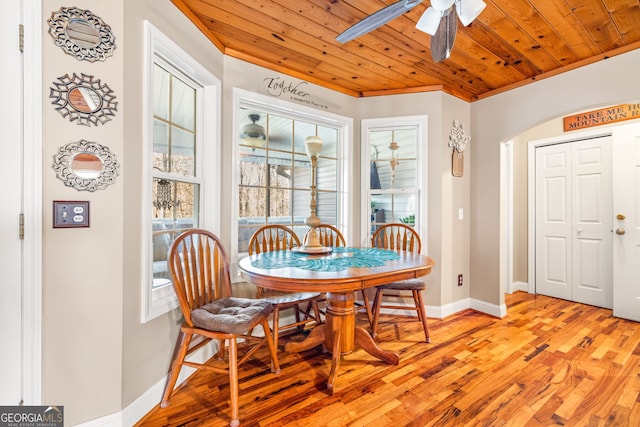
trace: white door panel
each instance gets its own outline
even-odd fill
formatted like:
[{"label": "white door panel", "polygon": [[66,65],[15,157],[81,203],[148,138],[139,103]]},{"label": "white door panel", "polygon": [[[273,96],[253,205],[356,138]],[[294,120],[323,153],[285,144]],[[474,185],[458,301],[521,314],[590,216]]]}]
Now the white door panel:
[{"label": "white door panel", "polygon": [[573,301],[612,309],[613,299],[611,263],[612,263],[612,245],[611,226],[612,204],[611,190],[612,186],[611,169],[611,137],[604,137],[572,143],[573,153],[573,192],[572,196],[573,228],[574,237],[573,242],[572,270],[573,274]]},{"label": "white door panel", "polygon": [[571,193],[570,167],[569,160],[570,156],[567,144],[561,144],[536,149],[536,163],[538,167],[536,175],[536,273],[536,292],[547,295],[565,299],[571,299],[571,274],[569,267],[571,225],[569,215],[570,210],[569,197]]},{"label": "white door panel", "polygon": [[536,153],[536,292],[551,296],[609,308],[612,306],[611,253],[611,143],[609,137],[538,147]]},{"label": "white door panel", "polygon": [[614,229],[619,231],[614,233],[613,250],[613,274],[615,286],[613,310],[615,316],[633,320],[640,321],[640,124],[614,128],[614,170],[613,174],[614,196]]}]

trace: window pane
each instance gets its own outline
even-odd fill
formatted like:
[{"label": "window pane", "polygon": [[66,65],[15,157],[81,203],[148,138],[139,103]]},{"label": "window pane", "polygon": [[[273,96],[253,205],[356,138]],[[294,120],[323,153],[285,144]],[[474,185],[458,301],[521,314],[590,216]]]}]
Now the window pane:
[{"label": "window pane", "polygon": [[171,172],[181,174],[187,176],[195,176],[195,136],[193,133],[171,126]]},{"label": "window pane", "polygon": [[316,183],[318,190],[334,190],[337,186],[337,162],[334,160],[319,158],[317,164]]},{"label": "window pane", "polygon": [[293,172],[293,187],[300,189],[309,189],[311,184],[311,163],[309,158],[304,154],[295,154],[295,164],[296,166]]},{"label": "window pane", "polygon": [[334,225],[337,224],[337,214],[338,210],[337,201],[337,193],[333,192],[319,192],[317,196],[317,216],[321,219],[322,223],[326,223]]},{"label": "window pane", "polygon": [[[276,217],[291,216],[291,191],[287,189],[282,189],[272,188],[268,191],[267,204],[268,208],[267,209],[269,217]],[[275,220],[275,223],[279,223],[280,220]],[[270,222],[272,222],[270,218]]]},{"label": "window pane", "polygon": [[265,224],[266,212],[265,196],[266,192],[265,188],[244,187],[240,187],[239,196],[239,217],[241,221],[241,224],[248,224],[259,221]]},{"label": "window pane", "polygon": [[177,208],[176,217],[183,220],[184,224],[189,224],[193,227],[200,225],[198,216],[200,199],[200,186],[196,184],[177,182]]},{"label": "window pane", "polygon": [[179,182],[170,180],[154,178],[152,194],[153,200],[152,240],[153,262],[152,270],[153,274],[152,288],[157,288],[170,284],[170,277],[166,261],[169,249],[176,237],[184,230],[199,226],[198,209],[199,185]]},{"label": "window pane", "polygon": [[152,194],[153,218],[173,218],[173,211],[172,209],[176,202],[175,195],[175,183],[170,180],[157,178],[153,178]]},{"label": "window pane", "polygon": [[264,157],[258,156],[251,157],[247,156],[241,158],[239,165],[239,186],[260,186],[265,187],[267,184],[266,165]]},{"label": "window pane", "polygon": [[171,121],[175,124],[192,132],[195,131],[195,89],[187,85],[182,81],[174,76],[172,80],[171,111],[172,112]]},{"label": "window pane", "polygon": [[396,167],[395,172],[395,177],[393,185],[393,188],[398,189],[411,189],[415,188],[416,184],[416,173],[417,161],[414,159],[401,159]]},{"label": "window pane", "polygon": [[323,142],[323,146],[321,154],[324,157],[337,158],[337,150],[338,130],[334,128],[330,128],[318,126],[318,130],[317,134],[322,138]]},{"label": "window pane", "polygon": [[170,90],[169,92],[170,77],[169,73],[157,64],[155,64],[154,71],[154,115],[163,119],[168,120],[169,118],[169,104],[170,106],[169,98]]},{"label": "window pane", "polygon": [[291,152],[292,144],[292,137],[293,121],[292,119],[272,114],[268,114],[268,145],[270,149],[288,151],[286,152]]},{"label": "window pane", "polygon": [[165,122],[154,120],[153,139],[153,167],[163,172],[168,172],[168,163],[169,127]]},{"label": "window pane", "polygon": [[239,225],[238,236],[238,252],[248,252],[248,245],[252,235],[264,224],[264,220],[260,221],[252,221],[245,219],[240,219]]},{"label": "window pane", "polygon": [[311,193],[310,189],[303,189],[299,190],[296,190],[293,192],[295,201],[296,202],[294,206],[292,211],[294,216],[299,217],[306,218],[309,214],[310,211]]},{"label": "window pane", "polygon": [[270,187],[281,188],[291,188],[292,184],[291,175],[291,166],[281,165],[269,165],[270,175],[269,174],[270,179],[269,184]]},{"label": "window pane", "polygon": [[316,124],[302,121],[295,121],[294,126],[294,151],[297,153],[306,153],[305,141],[307,137],[316,135]]}]

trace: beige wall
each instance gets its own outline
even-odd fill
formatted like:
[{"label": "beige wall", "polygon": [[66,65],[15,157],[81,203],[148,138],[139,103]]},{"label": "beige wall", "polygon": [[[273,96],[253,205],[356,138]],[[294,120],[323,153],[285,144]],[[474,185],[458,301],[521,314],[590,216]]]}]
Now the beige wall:
[{"label": "beige wall", "polygon": [[[64,4],[57,1],[44,0],[43,5],[43,146],[43,222],[43,398],[44,402],[58,402],[65,405],[65,414],[69,422],[84,420],[116,411],[121,408],[122,337],[123,319],[122,255],[123,241],[123,203],[122,196],[125,174],[123,170],[115,183],[104,191],[88,192],[65,187],[52,170],[53,157],[60,146],[83,139],[107,146],[115,155],[122,166],[125,162],[123,132],[123,120],[126,110],[124,99],[123,46],[121,36],[123,32],[123,12],[121,3],[87,2],[93,13],[104,18],[117,36],[117,47],[113,56],[102,62],[79,61],[56,46],[48,33],[47,19]],[[103,125],[93,126],[78,125],[61,116],[54,108],[48,96],[50,87],[62,76],[73,73],[92,75],[113,90],[117,98],[118,110],[113,120]],[[90,228],[66,229],[52,229],[52,200],[85,200],[90,202]]]},{"label": "beige wall", "polygon": [[527,130],[553,119],[586,110],[635,101],[637,95],[630,89],[636,86],[635,70],[640,62],[640,51],[636,50],[573,71],[536,82],[471,104],[472,136],[477,143],[472,154],[473,175],[471,187],[471,207],[473,215],[471,222],[471,273],[473,280],[471,287],[471,297],[494,304],[503,304],[506,279],[504,275],[504,252],[501,246],[503,203],[500,193],[500,143],[506,142]]}]

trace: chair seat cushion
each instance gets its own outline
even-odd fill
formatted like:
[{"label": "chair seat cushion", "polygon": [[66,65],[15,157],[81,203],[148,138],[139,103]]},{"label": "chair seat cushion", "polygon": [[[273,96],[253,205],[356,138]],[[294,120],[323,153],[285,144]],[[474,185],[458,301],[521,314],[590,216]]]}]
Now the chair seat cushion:
[{"label": "chair seat cushion", "polygon": [[262,318],[267,316],[271,313],[273,308],[271,303],[264,299],[254,299],[244,298],[229,297],[219,299],[192,311],[191,318],[194,325],[200,328],[209,330],[233,334],[244,334]]},{"label": "chair seat cushion", "polygon": [[378,286],[379,289],[392,290],[426,290],[426,283],[419,279],[407,279],[409,280],[400,281]]},{"label": "chair seat cushion", "polygon": [[262,298],[270,302],[274,305],[294,305],[302,302],[306,302],[312,299],[320,297],[321,293],[313,292],[296,292],[294,293],[284,293],[272,294],[270,293],[263,296]]}]

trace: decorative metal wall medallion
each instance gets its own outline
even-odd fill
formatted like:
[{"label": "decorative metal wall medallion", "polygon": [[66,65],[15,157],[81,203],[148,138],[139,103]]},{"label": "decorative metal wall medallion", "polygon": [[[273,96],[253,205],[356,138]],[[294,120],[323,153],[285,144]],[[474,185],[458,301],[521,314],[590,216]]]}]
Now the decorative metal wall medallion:
[{"label": "decorative metal wall medallion", "polygon": [[53,168],[56,172],[57,177],[64,182],[65,186],[74,188],[80,191],[94,191],[102,189],[114,183],[119,173],[119,165],[115,156],[108,148],[97,143],[83,140],[61,146],[54,157]]},{"label": "decorative metal wall medallion", "polygon": [[54,87],[50,87],[50,98],[54,98],[53,104],[63,117],[68,117],[71,122],[75,121],[79,125],[94,125],[103,124],[110,120],[117,109],[117,103],[112,91],[107,84],[101,83],[100,79],[94,79],[94,77],[83,73],[80,77],[75,72],[71,78],[68,74],[58,78],[58,82],[53,82]]},{"label": "decorative metal wall medallion", "polygon": [[51,18],[47,21],[49,25],[49,33],[53,37],[55,44],[62,48],[66,53],[73,56],[78,60],[83,60],[93,62],[98,60],[103,61],[108,57],[112,55],[115,48],[115,38],[109,25],[105,24],[102,19],[88,10],[83,10],[76,7],[63,7],[59,10],[52,13]]}]

